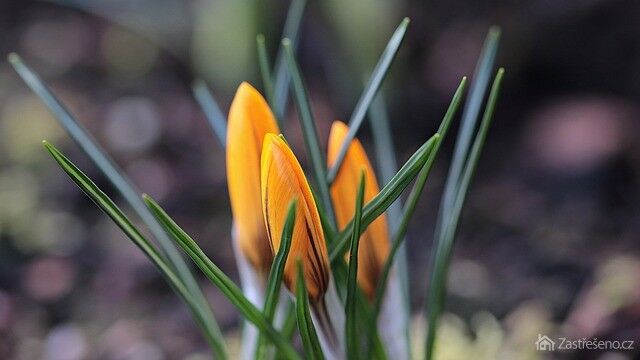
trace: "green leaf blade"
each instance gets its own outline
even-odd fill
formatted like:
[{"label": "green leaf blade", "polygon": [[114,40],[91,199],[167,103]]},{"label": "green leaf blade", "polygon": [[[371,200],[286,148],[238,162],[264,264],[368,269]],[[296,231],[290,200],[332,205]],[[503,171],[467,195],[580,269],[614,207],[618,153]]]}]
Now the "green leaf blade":
[{"label": "green leaf blade", "polygon": [[[273,84],[272,75],[270,69],[270,62],[266,47],[265,38],[264,34],[258,34],[256,37],[256,41],[257,51],[259,63],[259,67],[265,92],[268,102],[272,109],[274,109],[274,101]],[[278,122],[279,128],[283,129],[283,125],[279,117],[275,117]]]},{"label": "green leaf blade", "polygon": [[358,254],[360,234],[360,229],[365,185],[365,170],[363,169],[360,176],[359,185],[355,203],[355,209],[354,222],[350,245],[350,251],[348,273],[347,293],[345,311],[346,315],[345,330],[347,350],[347,357],[350,359],[360,359],[360,340],[357,333],[356,302],[356,297],[358,289],[357,284],[358,258]]},{"label": "green leaf blade", "polygon": [[418,202],[420,196],[424,189],[427,180],[443,141],[462,101],[467,82],[466,77],[461,80],[461,81],[442,120],[437,132],[440,136],[436,142],[426,161],[418,175],[404,207],[400,224],[394,236],[391,248],[388,256],[384,264],[376,289],[373,303],[372,318],[372,323],[376,323],[381,310],[387,284],[389,280],[389,276],[397,255],[401,246],[404,242],[409,221],[412,217]]},{"label": "green leaf blade", "polygon": [[200,305],[195,297],[188,290],[183,282],[154,246],[149,242],[105,193],[63,154],[50,143],[43,141],[43,145],[58,164],[76,184],[123,232],[149,259],[155,265],[171,286],[187,305],[191,311],[196,321],[202,330],[206,340],[211,346],[218,358],[223,359],[227,358],[225,343],[218,343],[222,339],[221,335],[215,334],[207,322],[207,312]]},{"label": "green leaf blade", "polygon": [[[443,214],[449,213],[455,199],[455,189],[459,184],[462,171],[467,159],[469,149],[476,126],[481,108],[490,82],[494,63],[498,48],[501,33],[499,28],[493,26],[489,31],[482,50],[474,75],[473,80],[470,86],[469,96],[463,110],[460,130],[459,130],[453,157],[449,172],[447,183],[445,187],[442,206]],[[449,177],[452,179],[449,183]]]},{"label": "green leaf blade", "polygon": [[497,101],[504,71],[501,67],[498,72],[493,82],[481,124],[470,151],[461,155],[465,160],[459,173],[454,173],[455,177],[452,177],[452,171],[458,171],[453,164],[445,188],[451,188],[451,199],[443,198],[437,224],[435,237],[436,247],[432,260],[432,269],[427,302],[428,319],[425,352],[426,359],[432,359],[435,349],[435,341],[437,337],[437,324],[444,305],[446,294],[446,283],[451,256],[456,233],[461,215],[463,205],[485,141]]},{"label": "green leaf blade", "polygon": [[164,228],[178,245],[187,253],[201,270],[206,277],[212,282],[246,319],[251,322],[268,338],[270,339],[283,354],[287,359],[299,359],[299,356],[287,340],[282,337],[273,327],[266,318],[243,294],[240,288],[206,256],[202,250],[192,238],[170,218],[168,214],[152,199],[147,195],[143,195],[144,200],[147,205],[160,222]]},{"label": "green leaf blade", "polygon": [[[273,322],[273,320],[278,303],[283,276],[285,266],[291,246],[293,232],[295,223],[297,203],[295,200],[292,200],[288,207],[287,213],[281,237],[280,248],[275,257],[267,280],[267,284],[265,294],[265,303],[263,309],[263,313],[269,322]],[[256,358],[262,359],[265,355],[264,350],[265,345],[264,338],[261,334],[258,337],[258,342],[256,354]]]},{"label": "green leaf blade", "polygon": [[427,161],[416,178],[416,181],[407,199],[402,215],[400,224],[394,236],[394,243],[402,240],[405,236],[408,228],[408,224],[413,215],[420,197],[424,189],[427,180],[443,141],[447,133],[453,119],[458,110],[466,88],[467,80],[465,76],[461,81],[457,89],[439,127],[437,132],[440,136],[438,140],[434,145],[433,151],[429,155]]},{"label": "green leaf blade", "polygon": [[211,127],[223,150],[226,148],[226,118],[224,115],[213,94],[206,84],[203,79],[196,79],[192,85],[192,91],[196,100],[203,111],[207,120]]},{"label": "green leaf blade", "polygon": [[[376,160],[380,173],[380,177],[384,185],[391,180],[398,170],[395,147],[394,145],[388,112],[383,92],[380,90],[369,108],[369,116],[373,142],[376,156]],[[391,207],[387,211],[391,230],[395,230],[400,222],[402,210],[402,199],[397,199]]]},{"label": "green leaf blade", "polygon": [[444,299],[446,284],[442,281],[446,278],[450,248],[452,247],[453,235],[451,239],[446,237],[448,230],[444,227],[453,225],[450,219],[456,218],[452,212],[455,206],[456,198],[460,188],[460,180],[468,159],[469,148],[477,122],[479,113],[488,87],[492,70],[498,47],[500,32],[499,28],[493,27],[488,33],[475,71],[468,98],[464,108],[459,132],[456,141],[453,158],[450,166],[437,218],[434,238],[436,249],[432,256],[432,266],[431,279],[427,301],[427,311],[429,312],[427,336],[425,340],[425,359],[430,360],[433,354],[437,330],[437,323]]},{"label": "green leaf blade", "polygon": [[296,265],[296,310],[298,326],[306,358],[311,359],[324,359],[323,352],[311,317],[308,294],[304,279],[303,267],[301,262],[298,258]]},{"label": "green leaf blade", "polygon": [[8,55],[8,60],[18,74],[31,89],[44,103],[57,120],[76,143],[90,158],[114,186],[132,208],[148,227],[160,246],[162,252],[161,256],[166,257],[167,261],[193,296],[200,307],[208,328],[208,332],[216,337],[216,347],[212,350],[221,357],[226,356],[226,350],[223,337],[219,327],[199,286],[180,254],[139,198],[138,192],[124,173],[97,143],[83,126],[79,123],[33,70],[28,67],[17,54],[12,53]]},{"label": "green leaf blade", "polygon": [[[386,184],[395,174],[398,170],[395,147],[393,141],[389,117],[382,89],[380,89],[369,109],[369,121],[371,128],[373,141],[378,167],[383,184]],[[409,274],[406,247],[406,243],[402,242],[396,252],[398,253],[393,258],[393,264],[399,277],[402,296],[402,304],[401,315],[406,319],[410,319],[411,315],[410,304],[410,295]],[[402,215],[403,202],[400,196],[388,209],[386,213],[388,218],[389,228],[392,234],[396,232],[401,221]],[[411,352],[409,328],[405,329],[405,337],[409,354],[409,358],[411,358]],[[370,340],[374,335],[369,335]]]},{"label": "green leaf blade", "polygon": [[409,18],[404,18],[390,39],[377,64],[359,100],[355,107],[349,122],[349,130],[341,146],[335,161],[333,165],[330,169],[327,176],[327,181],[330,185],[334,180],[341,166],[349,146],[356,135],[364,119],[365,115],[389,69],[401,44],[410,21]]},{"label": "green leaf blade", "polygon": [[[287,66],[287,62],[284,49],[281,45],[276,58],[275,69],[274,100],[275,100],[274,111],[278,119],[285,119],[285,111],[287,104],[290,76]],[[292,0],[286,18],[282,38],[290,39],[292,49],[295,51],[298,42],[302,18],[307,0]]]},{"label": "green leaf blade", "polygon": [[285,265],[287,260],[292,241],[292,237],[295,223],[297,205],[295,200],[292,200],[288,207],[287,213],[281,237],[280,248],[274,260],[273,265],[271,268],[267,283],[266,300],[265,299],[264,313],[268,320],[272,320],[274,315],[282,282]]}]

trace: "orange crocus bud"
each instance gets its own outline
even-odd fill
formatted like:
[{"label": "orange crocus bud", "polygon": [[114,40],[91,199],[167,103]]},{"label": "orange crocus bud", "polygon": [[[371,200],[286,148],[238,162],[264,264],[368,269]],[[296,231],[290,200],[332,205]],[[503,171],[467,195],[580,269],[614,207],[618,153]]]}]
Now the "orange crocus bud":
[{"label": "orange crocus bud", "polygon": [[266,134],[272,133],[276,134],[280,132],[274,116],[265,100],[258,91],[247,82],[243,82],[238,88],[229,112],[227,134],[227,146],[226,159],[228,186],[234,222],[234,235],[239,249],[249,262],[259,273],[268,274],[273,258],[261,210],[260,179],[260,159],[263,141]]},{"label": "orange crocus bud", "polygon": [[[354,139],[350,144],[342,165],[331,187],[331,196],[339,229],[342,230],[354,217],[356,196],[358,189],[361,170],[365,168],[366,184],[364,199],[365,205],[379,193],[379,187],[373,169],[362,145],[358,140]],[[379,277],[389,253],[389,236],[386,215],[383,214],[371,223],[361,237],[358,252],[358,258],[359,262],[357,278],[359,286],[371,300],[374,296]],[[339,121],[334,121],[330,132],[328,150],[328,165],[332,166],[335,161],[339,151],[348,132],[348,126]]]},{"label": "orange crocus bud", "polygon": [[286,218],[288,206],[291,200],[296,199],[298,203],[290,251],[284,270],[284,280],[287,287],[290,291],[295,293],[296,285],[296,259],[301,259],[303,266],[306,285],[311,303],[318,303],[322,298],[328,287],[330,279],[330,270],[325,240],[316,204],[307,180],[297,159],[285,141],[279,136],[268,134],[265,138],[262,152],[261,171],[262,207],[269,239],[274,253],[278,251],[280,244],[280,239]]}]

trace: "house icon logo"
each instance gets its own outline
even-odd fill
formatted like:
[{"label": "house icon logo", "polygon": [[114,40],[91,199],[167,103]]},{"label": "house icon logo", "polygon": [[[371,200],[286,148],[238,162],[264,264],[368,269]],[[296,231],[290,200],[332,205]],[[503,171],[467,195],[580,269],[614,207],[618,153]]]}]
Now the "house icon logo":
[{"label": "house icon logo", "polygon": [[555,342],[548,337],[548,336],[540,334],[538,334],[538,338],[535,342],[536,350],[541,351],[554,351],[555,349]]}]

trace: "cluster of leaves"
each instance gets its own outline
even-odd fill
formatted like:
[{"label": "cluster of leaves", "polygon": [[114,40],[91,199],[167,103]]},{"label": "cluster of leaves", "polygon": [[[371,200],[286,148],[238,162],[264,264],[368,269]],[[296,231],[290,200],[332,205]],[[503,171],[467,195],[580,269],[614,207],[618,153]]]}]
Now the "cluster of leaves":
[{"label": "cluster of leaves", "polygon": [[[399,170],[395,169],[392,144],[382,97],[378,92],[405,34],[409,21],[404,19],[393,34],[362,93],[349,121],[349,132],[333,166],[328,169],[320,145],[307,91],[294,55],[296,41],[305,1],[296,0],[291,7],[285,29],[285,36],[275,64],[275,74],[271,73],[263,35],[257,37],[259,62],[267,98],[282,128],[289,88],[298,112],[311,165],[318,204],[334,274],[345,294],[347,354],[349,358],[360,358],[364,340],[370,354],[377,358],[387,358],[377,339],[376,324],[389,275],[394,264],[400,265],[404,255],[400,251],[411,219],[443,141],[463,100],[467,84],[466,77],[462,79],[436,133],[424,142]],[[264,308],[260,309],[248,300],[237,285],[212,262],[189,235],[179,227],[161,207],[147,195],[141,196],[124,173],[41,80],[15,53],[8,58],[21,77],[45,103],[70,135],[115,187],[138,217],[147,225],[156,242],[147,239],[118,206],[63,154],[51,144],[44,142],[46,149],[69,176],[117,225],[150,259],[189,308],[217,358],[228,358],[224,338],[203,294],[179,250],[187,254],[207,278],[217,287],[242,315],[260,331],[259,344],[273,344],[280,357],[297,360],[300,356],[290,341],[296,318],[306,358],[324,358],[310,315],[308,296],[302,276],[298,276],[295,318],[280,331],[273,327],[273,319],[279,296],[285,262],[289,251],[295,218],[295,203],[290,204],[279,250],[275,257],[268,279]],[[462,209],[491,121],[504,71],[499,69],[487,97],[499,35],[498,29],[492,29],[489,33],[474,75],[464,109],[455,149],[440,208],[434,237],[435,249],[432,259],[427,307],[428,313],[428,327],[425,356],[428,360],[433,354],[438,318],[442,310],[446,292],[445,286],[452,246]],[[341,231],[336,230],[329,190],[350,144],[368,114],[374,125],[374,140],[380,156],[387,159],[383,165],[385,185],[373,200],[363,206],[364,176],[360,182],[354,219]],[[396,224],[390,254],[384,266],[372,304],[363,301],[356,282],[358,241],[367,226],[392,206],[398,206],[399,211],[390,212],[391,222]],[[193,90],[224,149],[226,125],[225,117],[203,81],[195,81]],[[404,204],[400,196],[413,181],[413,186]],[[406,271],[400,270],[402,284],[407,284]],[[486,97],[486,104],[479,126],[478,121]],[[352,260],[347,265],[344,261],[346,251]],[[405,285],[403,295],[408,299],[408,290]]]}]

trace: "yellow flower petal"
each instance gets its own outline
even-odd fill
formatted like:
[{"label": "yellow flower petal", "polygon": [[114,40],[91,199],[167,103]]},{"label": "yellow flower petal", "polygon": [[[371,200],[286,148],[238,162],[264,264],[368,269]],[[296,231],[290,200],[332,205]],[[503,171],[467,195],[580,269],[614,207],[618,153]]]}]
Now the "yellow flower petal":
[{"label": "yellow flower petal", "polygon": [[[339,229],[342,230],[354,216],[356,196],[359,185],[360,170],[364,167],[366,175],[366,185],[364,197],[365,205],[379,193],[379,187],[372,167],[362,145],[356,138],[350,144],[342,165],[331,187],[331,196]],[[365,294],[371,299],[374,295],[379,277],[389,253],[389,236],[386,215],[383,214],[370,224],[361,237],[358,253],[359,266],[357,275],[359,284]],[[330,132],[328,150],[328,165],[332,167],[348,131],[348,126],[339,121],[334,121]]]},{"label": "yellow flower petal", "polygon": [[327,289],[329,280],[329,265],[326,245],[317,208],[308,183],[300,165],[294,154],[284,140],[278,136],[269,134],[265,138],[262,154],[261,169],[262,202],[263,212],[270,242],[274,253],[278,250],[289,204],[292,199],[297,199],[296,216],[290,252],[284,269],[284,282],[291,292],[295,292],[296,276],[296,259],[301,259],[304,267],[305,282],[312,302],[317,303],[322,297]]},{"label": "yellow flower petal", "polygon": [[270,268],[273,258],[261,210],[260,179],[260,158],[264,136],[269,133],[280,133],[274,117],[267,103],[257,90],[244,81],[239,87],[237,91],[229,112],[227,135],[227,149],[226,158],[228,186],[235,227],[235,234],[240,250],[248,260],[257,270],[266,274]]}]

